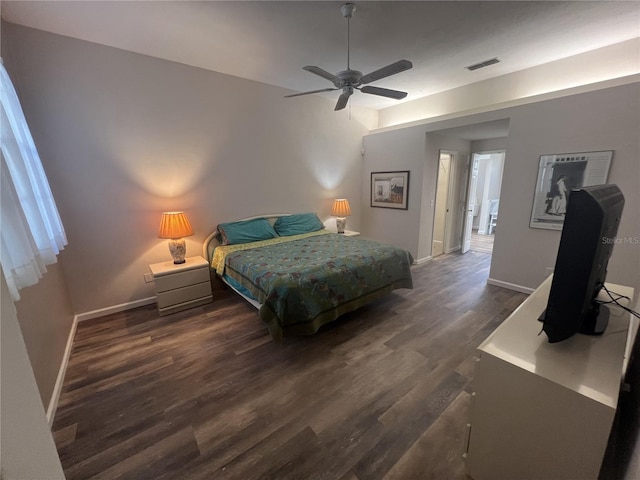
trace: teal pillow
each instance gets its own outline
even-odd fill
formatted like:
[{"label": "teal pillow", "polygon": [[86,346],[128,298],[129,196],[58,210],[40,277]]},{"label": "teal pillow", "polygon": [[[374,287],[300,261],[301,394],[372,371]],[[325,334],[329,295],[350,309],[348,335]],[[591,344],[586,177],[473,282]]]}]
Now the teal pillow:
[{"label": "teal pillow", "polygon": [[305,213],[301,214],[295,214],[287,216],[279,217],[274,224],[274,227],[279,236],[288,236],[307,233],[317,231],[324,228],[323,224],[315,213]]},{"label": "teal pillow", "polygon": [[219,224],[217,227],[221,237],[221,245],[239,244],[265,240],[279,236],[266,218],[258,218],[257,219]]}]

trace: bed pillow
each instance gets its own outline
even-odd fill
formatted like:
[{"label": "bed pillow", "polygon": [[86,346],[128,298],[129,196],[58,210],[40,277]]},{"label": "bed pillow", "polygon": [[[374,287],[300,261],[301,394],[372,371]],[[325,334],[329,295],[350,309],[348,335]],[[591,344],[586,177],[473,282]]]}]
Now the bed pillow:
[{"label": "bed pillow", "polygon": [[266,218],[258,218],[249,220],[219,224],[217,228],[221,238],[221,244],[226,245],[239,244],[265,240],[279,236]]},{"label": "bed pillow", "polygon": [[287,216],[279,217],[274,224],[274,227],[279,236],[288,236],[307,233],[317,231],[324,228],[323,224],[315,213],[305,213],[301,214],[295,214]]}]

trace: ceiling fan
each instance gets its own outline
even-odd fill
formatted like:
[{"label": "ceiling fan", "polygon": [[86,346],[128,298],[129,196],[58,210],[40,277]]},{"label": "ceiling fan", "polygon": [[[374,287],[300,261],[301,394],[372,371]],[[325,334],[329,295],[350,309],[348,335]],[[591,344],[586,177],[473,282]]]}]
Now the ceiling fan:
[{"label": "ceiling fan", "polygon": [[306,66],[302,69],[328,80],[334,84],[334,88],[327,88],[287,95],[285,98],[338,90],[342,91],[334,110],[344,109],[355,89],[364,93],[376,95],[399,100],[407,97],[407,92],[366,85],[370,83],[412,68],[412,63],[407,60],[400,60],[365,75],[359,71],[350,69],[350,21],[356,9],[356,5],[352,3],[346,3],[340,7],[341,14],[347,19],[347,69],[339,72],[334,75],[316,66]]}]

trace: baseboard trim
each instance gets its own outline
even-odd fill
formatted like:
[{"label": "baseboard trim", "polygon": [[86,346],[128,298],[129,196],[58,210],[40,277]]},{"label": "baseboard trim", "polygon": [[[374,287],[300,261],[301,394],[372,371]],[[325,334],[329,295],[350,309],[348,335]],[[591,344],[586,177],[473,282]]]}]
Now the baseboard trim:
[{"label": "baseboard trim", "polygon": [[78,317],[76,314],[73,319],[71,329],[68,336],[64,354],[50,401],[47,409],[46,416],[49,427],[50,429],[52,427],[60,396],[66,372],[72,349],[78,322]]},{"label": "baseboard trim", "polygon": [[83,313],[76,315],[78,322],[80,322],[100,317],[114,313],[117,313],[135,308],[151,304],[156,302],[156,296],[112,306]]},{"label": "baseboard trim", "polygon": [[413,264],[416,265],[420,265],[432,260],[433,257],[432,256],[428,256],[420,259],[414,260]]},{"label": "baseboard trim", "polygon": [[488,284],[516,291],[523,293],[529,294],[534,293],[535,289],[511,283],[489,278],[487,281]]},{"label": "baseboard trim", "polygon": [[139,300],[125,303],[105,308],[91,311],[80,314],[76,314],[73,319],[64,354],[50,401],[47,409],[46,416],[50,429],[53,423],[69,361],[77,328],[79,322],[101,317],[109,314],[116,313],[151,304],[156,302],[156,297],[149,297]]}]

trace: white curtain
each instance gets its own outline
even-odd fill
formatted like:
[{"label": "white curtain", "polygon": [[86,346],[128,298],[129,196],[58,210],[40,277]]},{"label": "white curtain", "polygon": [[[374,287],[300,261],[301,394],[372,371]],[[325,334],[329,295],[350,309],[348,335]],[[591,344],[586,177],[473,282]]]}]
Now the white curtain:
[{"label": "white curtain", "polygon": [[43,168],[15,90],[7,73],[0,60],[1,145],[0,198],[1,222],[0,234],[1,238],[0,261],[12,298],[17,301],[20,297],[18,292],[21,288],[36,284],[46,270],[45,265],[56,263],[56,256],[67,243],[65,232]]}]

